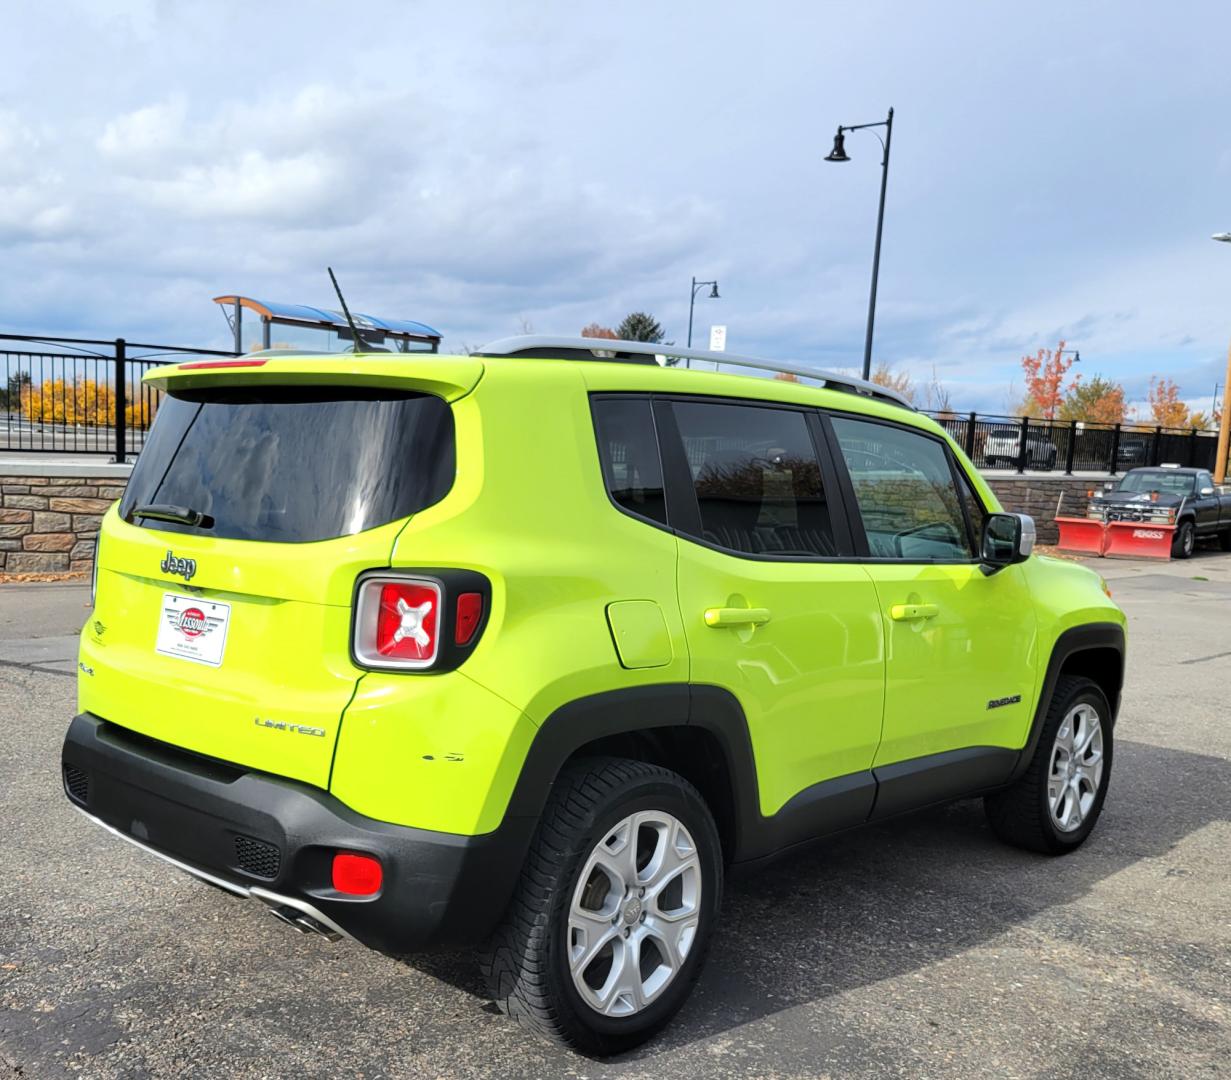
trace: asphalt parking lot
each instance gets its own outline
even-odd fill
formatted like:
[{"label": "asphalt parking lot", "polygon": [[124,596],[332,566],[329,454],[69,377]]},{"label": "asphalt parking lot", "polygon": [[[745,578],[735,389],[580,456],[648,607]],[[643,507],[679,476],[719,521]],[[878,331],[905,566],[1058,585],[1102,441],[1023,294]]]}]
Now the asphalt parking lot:
[{"label": "asphalt parking lot", "polygon": [[232,899],[109,837],[72,810],[60,791],[58,747],[74,706],[75,633],[86,616],[87,590],[79,585],[0,586],[0,815],[4,872],[0,876],[0,1072],[23,1077],[420,1077],[897,1076],[920,1077],[1199,1077],[1231,1074],[1231,557],[1203,552],[1183,563],[1098,562],[1130,619],[1130,664],[1110,792],[1101,824],[1082,851],[1057,861],[1008,849],[991,837],[978,802],[966,802],[836,839],[730,887],[709,964],[689,1004],[664,1037],[624,1059],[598,1062],[555,1051],[493,1013],[464,956],[443,955],[409,963],[291,933],[256,906]]}]

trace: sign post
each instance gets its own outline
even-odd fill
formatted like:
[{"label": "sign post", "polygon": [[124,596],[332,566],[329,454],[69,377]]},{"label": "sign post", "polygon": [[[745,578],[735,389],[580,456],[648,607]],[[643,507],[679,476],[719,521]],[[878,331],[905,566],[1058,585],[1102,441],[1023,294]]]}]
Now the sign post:
[{"label": "sign post", "polygon": [[[711,325],[710,332],[709,350],[712,352],[721,352],[725,351],[727,329],[726,325]],[[716,361],[715,370],[719,369]]]}]

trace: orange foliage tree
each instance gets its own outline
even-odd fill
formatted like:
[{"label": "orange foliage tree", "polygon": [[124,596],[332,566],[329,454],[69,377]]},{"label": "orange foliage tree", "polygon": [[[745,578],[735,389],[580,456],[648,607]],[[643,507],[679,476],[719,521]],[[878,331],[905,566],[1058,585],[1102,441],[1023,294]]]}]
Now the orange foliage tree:
[{"label": "orange foliage tree", "polygon": [[1028,406],[1033,404],[1042,418],[1053,419],[1065,398],[1067,392],[1071,392],[1078,382],[1076,377],[1065,386],[1065,378],[1074,361],[1064,356],[1065,340],[1060,340],[1054,351],[1040,348],[1034,356],[1023,356],[1021,362],[1026,384]]},{"label": "orange foliage tree", "polygon": [[595,322],[593,322],[582,328],[580,336],[592,338],[601,338],[613,340],[617,339],[617,335],[611,328],[603,326]]},{"label": "orange foliage tree", "polygon": [[[115,423],[116,405],[114,391],[108,384],[78,377],[71,380],[60,378],[22,386],[20,394],[20,413],[32,422],[50,424],[111,426]],[[127,388],[128,404],[125,410],[126,423],[131,428],[147,428],[152,420],[156,407],[152,400],[146,400],[132,385]]]},{"label": "orange foliage tree", "polygon": [[1060,420],[1071,420],[1103,424],[1115,424],[1126,420],[1127,412],[1124,389],[1121,384],[1097,375],[1087,383],[1076,379],[1060,407],[1058,415]]},{"label": "orange foliage tree", "polygon": [[1152,378],[1147,398],[1154,423],[1162,427],[1179,428],[1188,426],[1189,409],[1186,403],[1179,398],[1179,389],[1174,380],[1167,378],[1158,379]]},{"label": "orange foliage tree", "polygon": [[885,361],[879,361],[870,376],[870,381],[875,384],[898,392],[913,403],[917,394],[912,379],[908,372],[895,372]]}]

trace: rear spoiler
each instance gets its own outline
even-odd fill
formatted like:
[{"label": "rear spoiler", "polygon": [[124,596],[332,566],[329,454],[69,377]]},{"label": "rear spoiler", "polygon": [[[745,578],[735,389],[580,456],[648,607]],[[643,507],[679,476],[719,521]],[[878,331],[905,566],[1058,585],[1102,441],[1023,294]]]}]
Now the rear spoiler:
[{"label": "rear spoiler", "polygon": [[214,385],[251,386],[267,383],[280,385],[325,386],[347,385],[421,391],[452,401],[468,394],[478,382],[484,367],[482,360],[468,357],[446,357],[430,354],[409,355],[387,354],[356,356],[352,354],[331,354],[326,356],[296,355],[274,357],[259,356],[194,361],[152,368],[143,376],[142,383],[158,390],[197,389]]}]

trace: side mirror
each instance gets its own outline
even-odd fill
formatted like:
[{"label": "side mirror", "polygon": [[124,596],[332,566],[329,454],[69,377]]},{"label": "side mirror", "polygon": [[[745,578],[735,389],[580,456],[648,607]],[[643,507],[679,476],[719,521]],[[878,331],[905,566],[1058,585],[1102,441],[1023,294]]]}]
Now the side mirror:
[{"label": "side mirror", "polygon": [[990,574],[1010,565],[1026,561],[1032,552],[1037,533],[1033,518],[1028,515],[1009,513],[992,513],[986,519],[981,539],[981,554],[980,561],[985,573]]},{"label": "side mirror", "polygon": [[1214,487],[1207,486],[1202,488],[1199,494],[1204,497],[1212,496],[1214,493]]}]

